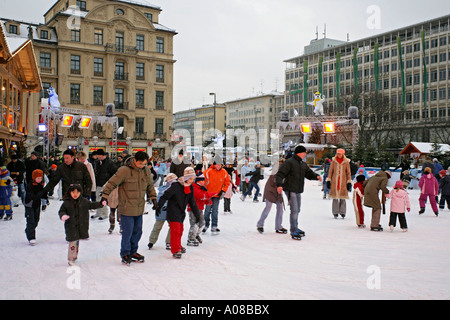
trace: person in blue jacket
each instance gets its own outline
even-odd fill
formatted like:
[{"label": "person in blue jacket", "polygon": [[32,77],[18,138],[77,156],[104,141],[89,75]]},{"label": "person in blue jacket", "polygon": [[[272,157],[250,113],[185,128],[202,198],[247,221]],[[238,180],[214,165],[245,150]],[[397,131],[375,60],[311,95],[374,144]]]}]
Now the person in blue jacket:
[{"label": "person in blue jacket", "polygon": [[11,197],[14,183],[12,178],[10,177],[10,173],[5,166],[0,168],[0,220],[5,216],[4,220],[12,220],[13,211],[12,210]]}]

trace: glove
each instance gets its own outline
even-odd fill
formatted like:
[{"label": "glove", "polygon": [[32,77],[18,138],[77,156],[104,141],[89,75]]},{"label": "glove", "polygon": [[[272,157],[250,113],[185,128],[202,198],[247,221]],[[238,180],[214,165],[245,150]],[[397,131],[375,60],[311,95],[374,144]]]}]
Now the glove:
[{"label": "glove", "polygon": [[331,181],[327,181],[326,184],[328,189],[331,189]]},{"label": "glove", "polygon": [[407,211],[410,212],[411,208],[407,208]]},{"label": "glove", "polygon": [[156,208],[155,214],[157,214],[155,215],[159,217],[161,212],[161,208]]},{"label": "glove", "polygon": [[71,217],[67,215],[63,215],[61,218],[62,221],[64,222],[70,218]]},{"label": "glove", "polygon": [[352,190],[352,184],[351,183],[347,183],[347,188],[349,192]]},{"label": "glove", "polygon": [[225,195],[225,193],[223,190],[219,192],[218,197],[221,199],[223,199]]},{"label": "glove", "polygon": [[153,205],[152,210],[157,210],[158,206],[158,204],[156,200],[157,199],[152,199],[152,201]]}]

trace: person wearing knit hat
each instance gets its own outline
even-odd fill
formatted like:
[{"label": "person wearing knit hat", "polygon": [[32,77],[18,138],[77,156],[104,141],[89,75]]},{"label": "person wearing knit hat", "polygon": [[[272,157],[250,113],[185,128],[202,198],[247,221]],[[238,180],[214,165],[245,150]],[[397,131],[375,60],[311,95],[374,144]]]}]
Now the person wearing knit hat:
[{"label": "person wearing knit hat", "polygon": [[389,190],[387,189],[387,185],[388,181],[392,175],[388,169],[387,171],[380,171],[373,176],[368,179],[364,181],[363,185],[364,189],[364,206],[372,208],[371,231],[384,231],[380,224],[382,206],[381,202],[379,198],[379,191],[385,194],[389,194]]},{"label": "person wearing knit hat", "polygon": [[[157,241],[159,237],[161,231],[164,225],[167,220],[167,201],[157,215],[155,212],[155,221],[149,239],[148,248],[152,249],[154,245]],[[158,189],[157,202],[161,198],[165,191],[170,188],[173,183],[177,182],[178,177],[173,173],[169,173],[164,179],[164,185],[162,182]],[[165,240],[166,249],[170,250],[170,227]]]},{"label": "person wearing knit hat", "polygon": [[47,199],[47,194],[44,190],[43,182],[44,174],[42,170],[37,169],[32,172],[32,183],[27,184],[26,193],[24,204],[25,208],[26,226],[25,233],[30,245],[34,246],[36,243],[36,230],[40,217],[41,199]]},{"label": "person wearing knit hat", "polygon": [[439,173],[441,180],[440,178],[439,184],[441,192],[441,197],[439,203],[439,208],[443,210],[445,206],[445,202],[447,202],[447,208],[450,209],[450,175],[447,175],[447,171],[442,169]]},{"label": "person wearing knit hat", "polygon": [[11,198],[14,181],[11,177],[9,172],[5,166],[0,167],[0,218],[1,220],[5,214],[5,220],[11,220],[13,215],[12,208]]},{"label": "person wearing knit hat", "polygon": [[160,216],[163,207],[167,207],[167,221],[169,222],[170,230],[170,246],[173,257],[179,259],[186,250],[181,245],[181,239],[184,228],[183,224],[186,216],[186,206],[189,205],[195,217],[197,223],[200,219],[200,212],[195,201],[192,183],[194,182],[196,176],[194,170],[189,167],[184,169],[184,174],[164,192],[157,202],[156,216]]},{"label": "person wearing knit hat", "polygon": [[338,149],[336,152],[336,156],[332,158],[328,174],[326,181],[327,187],[329,190],[329,198],[333,199],[332,206],[332,214],[336,219],[340,214],[343,219],[346,215],[346,200],[349,199],[348,192],[352,191],[352,184],[350,164],[350,160],[345,155],[345,149]]},{"label": "person wearing knit hat", "polygon": [[284,190],[290,207],[290,231],[292,239],[299,240],[306,235],[304,231],[298,228],[298,218],[301,208],[301,195],[304,190],[304,182],[305,178],[309,180],[317,180],[322,181],[322,177],[314,172],[304,161],[306,154],[306,149],[302,146],[297,146],[295,149],[295,154],[284,162],[279,168],[275,178],[278,193],[281,194]]},{"label": "person wearing knit hat", "polygon": [[405,207],[408,212],[410,212],[411,207],[409,198],[408,193],[404,189],[402,180],[397,180],[394,187],[388,195],[386,195],[386,198],[391,199],[390,208],[390,215],[389,226],[391,231],[393,231],[396,225],[397,216],[398,217],[402,231],[406,232],[408,228],[406,220],[405,211]]}]

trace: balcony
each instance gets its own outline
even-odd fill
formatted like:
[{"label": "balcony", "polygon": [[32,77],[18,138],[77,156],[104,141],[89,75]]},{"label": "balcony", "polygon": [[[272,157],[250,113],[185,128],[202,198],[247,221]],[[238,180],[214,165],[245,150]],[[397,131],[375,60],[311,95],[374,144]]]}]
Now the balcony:
[{"label": "balcony", "polygon": [[162,141],[167,141],[167,133],[160,133],[154,132],[154,139],[160,139]]},{"label": "balcony", "polygon": [[129,46],[120,45],[108,43],[105,46],[105,51],[108,52],[113,52],[129,54],[135,55],[137,54],[139,50],[135,47]]},{"label": "balcony", "polygon": [[55,68],[51,67],[40,67],[40,73],[43,74],[49,74],[53,75],[54,74]]},{"label": "balcony", "polygon": [[114,102],[115,106],[115,109],[118,110],[129,110],[129,102],[117,101]]},{"label": "balcony", "polygon": [[115,72],[114,75],[114,80],[124,81],[128,81],[128,73],[122,72]]},{"label": "balcony", "polygon": [[147,140],[147,132],[134,132],[134,138],[132,139],[137,140]]}]

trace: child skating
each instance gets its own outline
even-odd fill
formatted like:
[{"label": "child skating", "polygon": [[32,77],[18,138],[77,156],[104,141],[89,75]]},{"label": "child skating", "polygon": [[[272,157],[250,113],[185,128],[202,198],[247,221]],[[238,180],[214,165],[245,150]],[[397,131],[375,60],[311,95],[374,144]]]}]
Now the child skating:
[{"label": "child skating", "polygon": [[32,182],[27,185],[26,190],[26,194],[24,202],[25,209],[26,225],[25,233],[30,245],[34,246],[36,243],[36,229],[38,225],[40,219],[41,201],[42,198],[47,198],[47,194],[44,190],[44,174],[42,170],[37,169],[32,172]]},{"label": "child skating", "polygon": [[68,250],[68,264],[73,265],[78,258],[79,244],[79,240],[87,240],[89,237],[89,209],[97,209],[103,207],[102,202],[92,202],[82,196],[82,189],[80,185],[74,184],[69,186],[69,189],[64,197],[64,201],[59,211],[60,218],[65,224],[66,241],[69,241]]},{"label": "child skating", "polygon": [[433,176],[431,168],[426,167],[422,176],[419,182],[419,187],[421,191],[421,194],[419,198],[420,209],[419,214],[423,214],[425,212],[425,208],[427,197],[429,199],[432,209],[437,217],[439,213],[437,204],[436,199],[439,193],[439,185],[437,179]]},{"label": "child skating", "polygon": [[10,172],[4,166],[0,168],[0,220],[5,216],[4,220],[8,221],[12,220],[13,214],[12,208],[11,197],[13,189],[14,181],[10,176]]},{"label": "child skating", "polygon": [[411,208],[409,197],[407,192],[404,188],[404,181],[400,180],[396,182],[394,187],[386,197],[391,200],[390,210],[390,214],[389,227],[392,232],[396,226],[397,216],[400,223],[400,226],[403,232],[407,232],[408,228],[405,213],[405,207],[409,213]]},{"label": "child skating", "polygon": [[366,226],[364,223],[364,212],[363,208],[364,190],[363,183],[365,180],[365,176],[363,175],[358,175],[356,178],[356,182],[353,187],[354,188],[353,195],[353,203],[356,219],[356,223],[359,229],[360,228],[365,228]]}]

